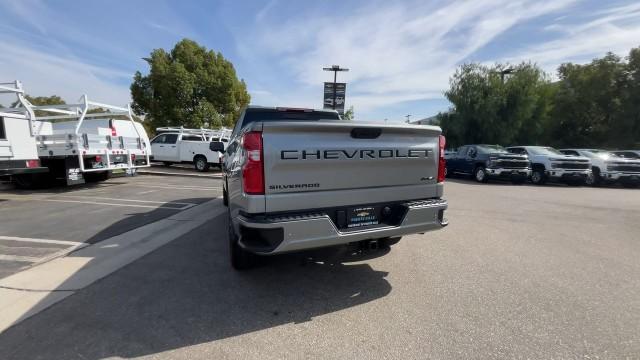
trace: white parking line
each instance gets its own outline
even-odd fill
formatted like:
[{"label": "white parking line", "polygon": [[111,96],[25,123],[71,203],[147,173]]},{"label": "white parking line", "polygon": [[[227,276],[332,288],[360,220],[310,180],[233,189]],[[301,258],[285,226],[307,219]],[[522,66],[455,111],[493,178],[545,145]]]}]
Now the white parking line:
[{"label": "white parking line", "polygon": [[165,185],[161,185],[149,183],[136,182],[128,185],[133,186],[153,188],[169,189],[176,190],[194,190],[205,191],[218,190],[222,190],[222,187],[205,187],[193,186],[171,185],[169,184]]},{"label": "white parking line", "polygon": [[[158,205],[150,205],[119,203],[96,201],[91,201],[87,199],[97,198],[98,197],[86,196],[77,196],[77,198],[88,200],[82,200],[60,199],[64,197],[75,197],[70,195],[60,195],[49,197],[33,195],[21,195],[19,196],[4,196],[3,199],[21,201],[28,201],[33,200],[51,202],[76,203],[84,204],[101,205],[112,206],[145,208],[158,209],[168,209],[182,211],[197,205],[193,203],[174,202],[166,201],[162,202],[158,201],[149,201],[112,198],[101,198],[121,202],[129,201],[155,204],[160,204]],[[170,206],[173,204],[182,205],[181,207]]]},{"label": "white parking line", "polygon": [[37,257],[24,256],[12,255],[8,255],[0,254],[0,261],[7,261],[26,262],[35,263],[41,260],[41,258]]},{"label": "white parking line", "polygon": [[[194,204],[190,204],[180,207],[174,207],[162,205],[156,206],[158,205],[150,205],[128,204],[118,204],[102,202],[86,201],[74,200],[52,199],[39,199],[42,201],[55,202],[76,203],[98,205],[114,206],[129,207],[149,208],[158,209],[183,210],[196,206]],[[169,203],[165,203],[166,205],[171,204]]]},{"label": "white parking line", "polygon": [[160,201],[140,200],[130,199],[112,198],[106,197],[84,196],[64,195],[56,197],[70,198],[89,199],[111,200],[118,201],[136,202],[147,203],[167,204],[190,205],[197,205],[193,203],[176,202],[170,201]]},{"label": "white parking line", "polygon": [[82,243],[80,242],[61,240],[43,239],[33,238],[17,237],[11,236],[0,236],[0,240],[18,241],[25,242],[39,243],[56,244],[74,246]]}]

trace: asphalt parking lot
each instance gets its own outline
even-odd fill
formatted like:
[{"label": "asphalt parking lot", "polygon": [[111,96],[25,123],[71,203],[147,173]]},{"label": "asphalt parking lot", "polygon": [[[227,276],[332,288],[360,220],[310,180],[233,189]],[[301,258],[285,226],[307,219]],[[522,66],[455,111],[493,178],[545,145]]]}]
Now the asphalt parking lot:
[{"label": "asphalt parking lot", "polygon": [[220,195],[221,189],[218,181],[207,178],[191,178],[159,175],[153,176],[119,177],[104,182],[66,188],[60,187],[30,191],[18,190],[6,185],[0,191],[0,279],[26,268],[85,246],[134,229],[190,208]]},{"label": "asphalt parking lot", "polygon": [[[339,253],[285,255],[268,259],[262,267],[242,273],[232,271],[227,261],[226,218],[221,209],[206,222],[151,253],[0,334],[2,359],[78,359],[129,358],[182,359],[387,358],[391,359],[446,358],[538,358],[631,359],[640,357],[640,191],[634,189],[515,186],[506,183],[481,184],[455,179],[446,184],[450,225],[442,231],[406,237],[387,254],[364,259],[346,258]],[[130,180],[140,185],[125,196],[108,183],[85,192],[107,189],[112,192],[100,196],[127,199],[139,191],[159,190],[154,196],[130,198],[172,203],[191,203],[214,195],[218,184],[181,178],[179,191],[165,189],[168,178],[144,176]],[[125,208],[113,206],[103,227],[128,217],[128,213],[146,214],[161,211],[155,208]],[[50,238],[88,241],[92,236],[86,231],[70,237],[55,229]],[[61,206],[91,208],[92,204],[54,203]],[[32,232],[20,236],[46,236],[34,225]],[[21,201],[10,199],[14,206],[27,206]]]}]

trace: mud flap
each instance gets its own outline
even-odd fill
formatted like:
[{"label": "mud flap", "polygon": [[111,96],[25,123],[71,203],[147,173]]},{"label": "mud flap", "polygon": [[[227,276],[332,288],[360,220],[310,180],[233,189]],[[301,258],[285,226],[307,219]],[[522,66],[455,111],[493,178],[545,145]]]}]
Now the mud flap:
[{"label": "mud flap", "polygon": [[85,180],[79,166],[78,159],[77,157],[67,157],[65,160],[65,176],[66,184],[71,185],[84,184]]}]

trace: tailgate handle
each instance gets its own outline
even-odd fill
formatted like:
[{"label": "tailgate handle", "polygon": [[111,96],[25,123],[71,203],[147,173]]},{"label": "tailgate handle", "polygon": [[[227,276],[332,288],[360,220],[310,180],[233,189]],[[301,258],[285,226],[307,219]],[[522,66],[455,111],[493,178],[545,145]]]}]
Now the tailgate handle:
[{"label": "tailgate handle", "polygon": [[373,139],[377,138],[381,135],[382,129],[380,128],[353,128],[351,131],[351,136],[352,138],[363,139]]}]

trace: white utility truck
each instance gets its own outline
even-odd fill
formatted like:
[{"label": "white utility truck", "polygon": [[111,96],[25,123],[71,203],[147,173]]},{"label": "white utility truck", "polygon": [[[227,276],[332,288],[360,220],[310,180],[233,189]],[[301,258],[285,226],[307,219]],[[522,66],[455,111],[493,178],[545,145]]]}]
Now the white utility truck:
[{"label": "white utility truck", "polygon": [[[9,176],[27,176],[30,174],[40,173],[48,171],[47,167],[42,167],[39,160],[35,136],[32,125],[32,114],[16,113],[11,109],[0,108],[0,177]],[[24,94],[20,82],[17,81],[9,83],[0,83],[0,94],[7,96],[2,98],[3,101],[10,97],[9,101],[15,101],[15,97],[20,99],[24,99]]]},{"label": "white utility truck", "polygon": [[153,161],[163,162],[167,166],[176,163],[190,163],[194,164],[196,170],[202,172],[208,171],[211,165],[220,167],[222,163],[222,153],[210,150],[209,144],[213,141],[220,142],[227,145],[231,133],[230,129],[223,128],[218,130],[206,129],[189,129],[181,127],[161,127],[156,129],[158,135],[151,140],[152,158]]},{"label": "white utility truck", "polygon": [[[28,188],[62,179],[67,185],[80,184],[88,180],[99,180],[108,178],[113,170],[119,170],[133,175],[138,167],[149,167],[150,146],[146,133],[142,125],[134,121],[130,107],[121,107],[90,101],[85,94],[77,104],[70,104],[35,106],[25,98],[21,87],[17,81],[14,92],[17,97],[16,105],[10,108],[0,109],[5,123],[9,120],[26,118],[31,139],[27,142],[36,150],[41,166],[46,168],[47,173],[29,173],[12,175],[12,179],[18,186]],[[24,141],[18,137],[17,141]]]}]

